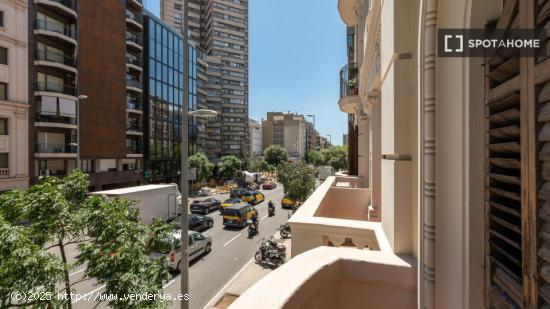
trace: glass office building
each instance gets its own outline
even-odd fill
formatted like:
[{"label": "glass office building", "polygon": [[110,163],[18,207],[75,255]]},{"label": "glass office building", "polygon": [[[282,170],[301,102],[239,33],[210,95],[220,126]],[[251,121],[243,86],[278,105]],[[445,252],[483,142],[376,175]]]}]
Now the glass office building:
[{"label": "glass office building", "polygon": [[[146,11],[144,15],[145,36],[144,53],[144,96],[146,103],[144,107],[144,138],[145,142],[144,153],[145,164],[144,168],[145,180],[150,183],[179,183],[181,166],[180,162],[181,156],[180,148],[183,119],[182,111],[183,91],[183,63],[184,49],[182,36],[172,28],[156,17],[150,12]],[[196,53],[193,47],[190,47],[190,57],[189,74],[190,78],[189,103],[189,111],[196,109]],[[189,128],[189,144],[190,154],[193,154],[196,148],[196,132],[194,119],[190,117]]]}]

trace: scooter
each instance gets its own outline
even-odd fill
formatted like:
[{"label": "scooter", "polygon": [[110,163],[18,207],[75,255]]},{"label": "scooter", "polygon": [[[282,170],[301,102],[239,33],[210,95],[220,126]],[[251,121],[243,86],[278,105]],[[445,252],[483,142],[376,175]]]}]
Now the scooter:
[{"label": "scooter", "polygon": [[259,234],[258,230],[258,226],[257,222],[255,225],[252,221],[253,220],[249,220],[247,221],[248,229],[248,238],[252,238],[256,235]]},{"label": "scooter", "polygon": [[[286,223],[285,223],[281,225],[280,226],[279,230],[281,238],[288,238],[291,233],[291,229],[287,221]],[[288,214],[288,218],[290,218],[290,214]]]},{"label": "scooter", "polygon": [[268,206],[268,216],[270,217],[275,216],[275,206],[271,203],[269,203]]}]

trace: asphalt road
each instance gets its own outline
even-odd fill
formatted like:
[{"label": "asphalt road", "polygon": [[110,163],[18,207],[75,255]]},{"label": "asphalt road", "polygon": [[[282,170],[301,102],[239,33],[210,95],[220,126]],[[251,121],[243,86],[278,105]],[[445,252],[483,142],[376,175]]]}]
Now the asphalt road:
[{"label": "asphalt road", "polygon": [[[190,309],[199,309],[204,307],[207,303],[245,264],[259,247],[262,238],[267,238],[274,234],[282,223],[286,221],[290,210],[281,210],[280,203],[283,196],[282,185],[273,190],[260,190],[266,195],[266,200],[256,206],[260,219],[259,230],[260,234],[251,239],[248,238],[247,229],[235,229],[223,228],[222,217],[218,212],[213,212],[209,215],[214,219],[214,227],[201,233],[212,238],[212,251],[207,255],[190,262],[190,292]],[[97,301],[101,296],[105,286],[97,284],[95,280],[84,277],[85,271],[85,265],[71,271],[70,276],[74,291],[83,298],[72,300],[73,308],[108,308],[106,301],[96,307]],[[164,292],[173,296],[180,294],[180,275],[176,275],[164,285]],[[267,202],[271,198],[276,206],[276,213],[274,217],[267,217]],[[74,260],[77,253],[76,246],[69,246],[67,254],[70,262]],[[229,194],[211,196],[223,201],[228,198]],[[178,309],[181,303],[174,301],[170,307]]]}]

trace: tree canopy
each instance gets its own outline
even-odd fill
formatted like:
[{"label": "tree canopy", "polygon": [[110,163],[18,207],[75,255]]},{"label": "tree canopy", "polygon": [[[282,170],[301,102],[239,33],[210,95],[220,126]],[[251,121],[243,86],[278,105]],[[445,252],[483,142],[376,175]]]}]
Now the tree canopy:
[{"label": "tree canopy", "polygon": [[221,178],[226,180],[234,178],[235,174],[241,167],[242,163],[240,159],[239,160],[236,156],[228,155],[230,156],[225,156],[221,158],[220,162],[218,164],[218,171],[219,175]]},{"label": "tree canopy", "polygon": [[325,159],[323,155],[320,151],[314,150],[312,150],[308,152],[308,161],[309,163],[314,165],[315,166],[320,166],[325,164]]},{"label": "tree canopy", "polygon": [[264,157],[268,164],[269,164],[276,167],[280,164],[288,161],[288,155],[286,149],[279,145],[272,145],[265,149],[264,153]]},{"label": "tree canopy", "polygon": [[279,165],[277,176],[279,182],[283,185],[285,194],[299,204],[303,203],[315,189],[316,178],[315,176],[316,172],[314,168],[310,167],[303,163],[291,164],[285,162]]},{"label": "tree canopy", "polygon": [[325,164],[333,167],[336,171],[348,168],[347,167],[347,163],[348,155],[347,147],[343,146],[332,146],[321,150],[321,154],[322,154],[325,160]]},{"label": "tree canopy", "polygon": [[[0,196],[0,307],[21,306],[41,308],[46,307],[60,307],[73,308],[70,299],[59,299],[57,293],[70,293],[72,288],[76,283],[93,279],[105,284],[105,293],[121,295],[131,293],[161,293],[163,282],[170,278],[165,259],[153,260],[149,258],[154,243],[167,243],[167,234],[173,229],[159,220],[150,226],[139,222],[137,209],[132,207],[133,202],[121,199],[108,200],[100,196],[87,196],[88,176],[77,169],[62,180],[54,177],[46,177],[26,191],[11,191]],[[168,306],[158,300],[121,299],[110,301],[109,305],[118,308],[158,308]],[[31,292],[49,293],[55,297],[46,297],[35,300],[23,300],[18,302],[11,297],[12,293],[29,293]],[[68,272],[80,265],[85,265],[85,271],[81,278],[71,282]],[[75,263],[70,263],[67,257],[67,245],[77,244],[78,255]],[[52,248],[56,248],[59,254],[50,253]]]},{"label": "tree canopy", "polygon": [[188,160],[188,164],[189,168],[195,168],[197,171],[197,181],[206,181],[212,178],[215,165],[209,161],[205,154],[201,153],[197,153],[191,156],[190,156]]}]

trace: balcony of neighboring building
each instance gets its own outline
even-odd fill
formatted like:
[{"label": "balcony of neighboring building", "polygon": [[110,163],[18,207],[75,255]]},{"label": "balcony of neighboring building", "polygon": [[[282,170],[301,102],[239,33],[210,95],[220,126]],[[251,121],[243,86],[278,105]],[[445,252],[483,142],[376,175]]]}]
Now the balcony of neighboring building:
[{"label": "balcony of neighboring building", "polygon": [[339,13],[342,19],[346,24],[348,26],[356,26],[358,23],[358,16],[357,12],[359,3],[360,0],[339,0],[338,3],[338,7]]},{"label": "balcony of neighboring building", "polygon": [[128,72],[126,76],[126,86],[127,90],[134,92],[141,93],[143,92],[143,87],[142,82],[140,79],[139,74],[133,74],[132,72]]},{"label": "balcony of neighboring building", "polygon": [[143,42],[141,35],[137,33],[130,31],[126,30],[126,45],[131,49],[140,51],[142,50]]},{"label": "balcony of neighboring building", "polygon": [[68,53],[61,49],[38,42],[37,45],[36,56],[34,62],[35,66],[40,66],[47,67],[51,69],[70,73],[75,74],[77,73],[76,63],[76,59]]},{"label": "balcony of neighboring building", "polygon": [[131,135],[142,136],[143,134],[143,126],[140,122],[139,118],[132,117],[128,117],[127,128],[127,135]]},{"label": "balcony of neighboring building", "polygon": [[35,96],[41,96],[60,97],[75,101],[77,100],[76,95],[76,87],[74,84],[74,77],[71,79],[65,79],[65,77],[61,77],[56,75],[49,74],[41,72],[37,72],[37,77],[38,81],[36,82],[34,92]]},{"label": "balcony of neighboring building", "polygon": [[37,142],[35,150],[35,157],[40,158],[76,158],[77,148],[76,144],[69,143],[49,142]]},{"label": "balcony of neighboring building", "polygon": [[142,0],[126,0],[127,6],[139,11],[143,10],[143,5]]},{"label": "balcony of neighboring building", "polygon": [[125,12],[126,17],[126,21],[127,25],[131,27],[135,30],[138,31],[142,31],[143,27],[142,25],[143,23],[143,18],[141,14],[132,10],[126,9],[126,14]]},{"label": "balcony of neighboring building", "polygon": [[127,68],[141,73],[143,70],[143,62],[141,58],[140,54],[137,55],[133,53],[128,53],[127,51],[126,56],[126,58]]},{"label": "balcony of neighboring building", "polygon": [[143,156],[143,148],[141,142],[138,138],[138,137],[134,138],[129,136],[127,139],[127,157],[130,158],[142,158]]},{"label": "balcony of neighboring building", "polygon": [[127,95],[127,111],[128,113],[141,114],[139,115],[143,114],[143,105],[138,98],[131,95]]},{"label": "balcony of neighboring building", "polygon": [[45,15],[41,14],[39,15],[43,17],[38,17],[35,22],[34,34],[47,37],[52,40],[62,44],[66,44],[68,43],[74,46],[78,45],[77,44],[75,26]]},{"label": "balcony of neighboring building", "polygon": [[34,122],[35,127],[48,128],[57,128],[74,130],[78,129],[76,118],[76,102],[74,101],[56,97],[42,96],[37,103],[35,123]]},{"label": "balcony of neighboring building", "polygon": [[55,11],[59,14],[76,19],[77,17],[76,7],[75,0],[34,0],[35,4]]},{"label": "balcony of neighboring building", "polygon": [[350,63],[343,67],[340,72],[340,98],[338,103],[341,111],[350,114],[354,114],[359,103],[360,103],[359,96],[358,69],[356,63]]}]

